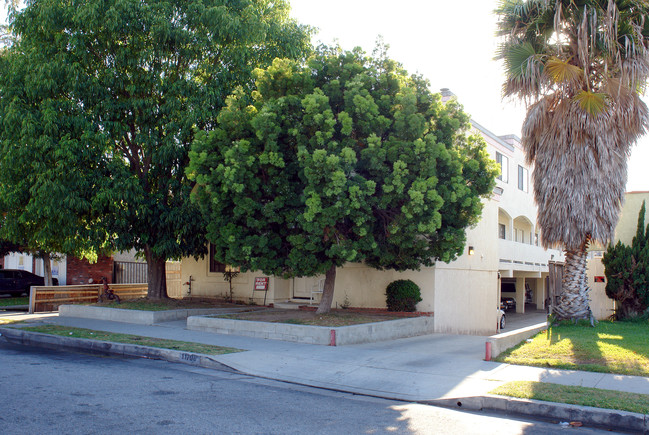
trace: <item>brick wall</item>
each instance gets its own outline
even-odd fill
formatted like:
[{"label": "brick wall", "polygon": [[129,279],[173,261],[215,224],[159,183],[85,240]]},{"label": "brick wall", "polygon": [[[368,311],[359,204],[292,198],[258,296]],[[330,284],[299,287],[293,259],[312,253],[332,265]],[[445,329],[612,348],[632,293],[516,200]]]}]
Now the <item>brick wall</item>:
[{"label": "brick wall", "polygon": [[66,280],[68,285],[79,285],[93,283],[100,283],[103,276],[107,278],[108,282],[112,283],[113,265],[113,257],[101,256],[96,263],[90,263],[86,260],[80,260],[70,256],[67,256],[67,275]]}]

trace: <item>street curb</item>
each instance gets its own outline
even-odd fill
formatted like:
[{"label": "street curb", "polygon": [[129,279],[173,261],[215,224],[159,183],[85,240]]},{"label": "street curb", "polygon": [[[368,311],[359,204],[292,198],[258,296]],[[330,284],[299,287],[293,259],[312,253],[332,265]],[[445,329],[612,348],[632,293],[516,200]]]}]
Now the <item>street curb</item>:
[{"label": "street curb", "polygon": [[587,426],[601,427],[611,429],[622,430],[645,434],[649,434],[649,415],[631,412],[584,406],[517,398],[490,395],[469,397],[436,399],[420,402],[432,405],[450,408],[474,410],[490,410],[520,415],[537,417],[541,416],[552,419],[556,419],[562,422],[580,422]]},{"label": "street curb", "polygon": [[[539,418],[555,419],[564,422],[578,421],[586,426],[622,430],[637,433],[649,434],[649,415],[608,409],[491,395],[423,400],[401,398],[390,395],[316,383],[310,383],[252,374],[252,376],[318,388],[393,400],[405,400],[428,405],[477,411],[488,410],[504,413]],[[53,335],[22,330],[18,328],[0,327],[0,337],[11,343],[35,346],[59,350],[69,350],[100,354],[154,359],[240,374],[246,374],[241,371],[215,360],[209,355],[136,345]]]},{"label": "street curb", "polygon": [[29,307],[29,305],[13,305],[11,306],[2,306],[0,307],[0,311],[28,311]]},{"label": "street curb", "polygon": [[188,352],[137,345],[71,337],[67,337],[34,332],[11,328],[0,328],[0,336],[11,343],[35,346],[59,350],[71,350],[106,355],[112,355],[164,360],[169,362],[185,364],[209,369],[213,369],[233,373],[242,373],[237,370],[216,360],[210,355]]}]

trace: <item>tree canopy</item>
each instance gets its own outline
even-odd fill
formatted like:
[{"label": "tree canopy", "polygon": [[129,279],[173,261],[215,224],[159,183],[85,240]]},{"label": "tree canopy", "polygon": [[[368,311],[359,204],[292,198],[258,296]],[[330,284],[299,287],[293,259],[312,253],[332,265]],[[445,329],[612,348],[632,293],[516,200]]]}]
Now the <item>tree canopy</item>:
[{"label": "tree canopy", "polygon": [[208,238],[216,247],[218,261],[279,276],[311,276],[326,273],[324,292],[319,312],[327,311],[331,307],[336,269],[348,262],[361,262],[378,269],[406,270],[433,265],[436,260],[452,261],[463,251],[466,227],[477,223],[482,209],[481,199],[492,192],[496,171],[481,138],[467,135],[469,118],[454,101],[443,105],[439,95],[431,93],[424,78],[409,75],[395,62],[384,57],[371,59],[358,49],[347,52],[323,48],[305,64],[277,58],[269,68],[255,70],[256,88],[249,100],[241,90],[232,95],[218,117],[215,129],[197,135],[190,155],[189,176],[198,183],[193,198],[208,222]]},{"label": "tree canopy", "polygon": [[2,56],[0,103],[2,158],[0,165],[0,198],[13,198],[4,209],[33,210],[31,216],[6,216],[5,225],[11,220],[27,225],[27,233],[38,227],[45,237],[57,239],[63,253],[70,253],[75,240],[88,240],[91,247],[108,244],[117,250],[135,249],[144,254],[149,265],[149,297],[166,297],[165,259],[206,254],[203,219],[188,199],[192,186],[185,174],[189,151],[196,129],[209,128],[228,95],[236,88],[249,89],[252,84],[251,75],[254,68],[266,66],[276,57],[304,58],[311,49],[309,41],[310,30],[289,18],[289,7],[286,1],[254,0],[177,0],[173,1],[87,0],[71,3],[58,0],[34,0],[12,15],[10,24],[17,41]]}]

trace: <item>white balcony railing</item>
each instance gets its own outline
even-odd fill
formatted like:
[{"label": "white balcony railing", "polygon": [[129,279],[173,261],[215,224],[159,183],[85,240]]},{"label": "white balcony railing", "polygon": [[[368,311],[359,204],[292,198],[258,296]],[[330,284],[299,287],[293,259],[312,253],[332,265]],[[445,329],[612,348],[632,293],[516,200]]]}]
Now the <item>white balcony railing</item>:
[{"label": "white balcony railing", "polygon": [[548,271],[548,261],[561,261],[563,258],[561,251],[551,249],[546,250],[541,247],[524,243],[507,240],[499,239],[499,251],[500,269],[506,269],[532,271]]}]

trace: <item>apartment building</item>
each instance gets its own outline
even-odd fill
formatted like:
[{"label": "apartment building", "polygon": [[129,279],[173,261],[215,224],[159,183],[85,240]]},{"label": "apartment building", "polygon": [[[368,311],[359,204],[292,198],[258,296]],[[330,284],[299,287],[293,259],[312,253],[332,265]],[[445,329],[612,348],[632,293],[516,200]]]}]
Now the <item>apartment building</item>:
[{"label": "apartment building", "polygon": [[482,135],[488,143],[491,156],[500,166],[501,172],[491,201],[498,213],[497,238],[493,241],[497,246],[501,296],[514,298],[516,302],[516,312],[523,313],[526,309],[544,309],[546,305],[549,268],[548,263],[552,261],[561,262],[564,258],[560,250],[547,250],[541,247],[541,233],[536,224],[537,209],[533,199],[531,174],[533,170],[526,163],[520,139],[514,135],[496,136],[474,121],[473,128]]}]

